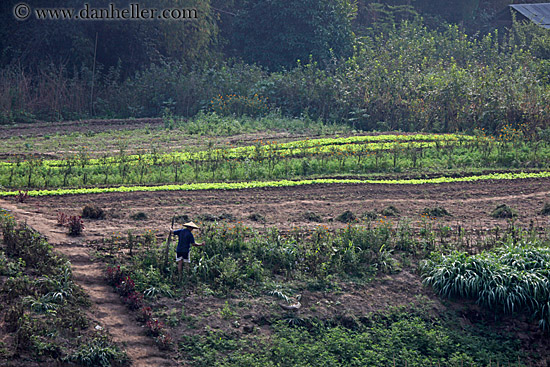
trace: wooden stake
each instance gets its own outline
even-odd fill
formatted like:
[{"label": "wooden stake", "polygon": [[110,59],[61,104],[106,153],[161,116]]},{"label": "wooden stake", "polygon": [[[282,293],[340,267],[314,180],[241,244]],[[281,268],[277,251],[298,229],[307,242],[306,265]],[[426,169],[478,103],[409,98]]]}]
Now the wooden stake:
[{"label": "wooden stake", "polygon": [[94,115],[93,100],[94,85],[95,73],[96,60],[97,52],[98,34],[96,31],[96,36],[94,52],[94,56],[92,74],[91,88],[90,105],[90,109],[91,117]]}]

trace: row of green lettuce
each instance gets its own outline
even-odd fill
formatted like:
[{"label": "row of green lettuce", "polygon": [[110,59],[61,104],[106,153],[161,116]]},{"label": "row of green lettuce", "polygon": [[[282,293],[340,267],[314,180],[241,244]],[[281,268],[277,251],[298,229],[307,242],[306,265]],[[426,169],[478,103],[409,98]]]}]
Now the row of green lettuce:
[{"label": "row of green lettuce", "polygon": [[[345,138],[334,138],[312,139],[282,143],[259,141],[257,145],[218,149],[195,152],[175,152],[167,154],[136,154],[125,156],[112,156],[100,158],[88,158],[88,152],[80,152],[75,158],[79,164],[93,165],[130,163],[140,163],[152,164],[160,160],[177,160],[181,162],[238,159],[249,159],[273,157],[287,157],[322,154],[353,153],[407,148],[411,149],[439,147],[442,143],[449,144],[462,143],[476,140],[488,141],[488,138],[453,134],[416,134],[414,135],[394,135],[356,136]],[[67,166],[67,160],[53,159],[55,160],[44,160],[40,163],[47,167]],[[0,162],[0,165],[8,166],[21,164],[23,162]]]},{"label": "row of green lettuce", "polygon": [[[228,190],[277,187],[289,187],[318,184],[405,184],[409,185],[434,184],[460,182],[470,182],[484,180],[509,180],[535,178],[550,178],[550,171],[544,171],[535,173],[496,173],[483,175],[463,177],[441,177],[425,179],[403,179],[371,180],[349,179],[317,179],[290,181],[292,180],[269,181],[231,182],[201,183],[172,185],[100,187],[65,189],[43,190],[32,190],[26,193],[30,196],[49,196],[79,194],[87,194],[123,192],[184,191],[207,190]],[[0,196],[14,196],[19,195],[21,191],[10,191],[0,191]]]}]

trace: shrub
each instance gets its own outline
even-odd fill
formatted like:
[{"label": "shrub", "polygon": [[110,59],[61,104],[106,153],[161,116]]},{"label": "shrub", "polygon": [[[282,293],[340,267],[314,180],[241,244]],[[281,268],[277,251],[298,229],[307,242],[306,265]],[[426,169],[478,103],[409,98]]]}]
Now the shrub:
[{"label": "shrub", "polygon": [[322,217],[318,214],[312,211],[308,211],[303,214],[303,218],[308,221],[313,222],[321,222],[323,221]]},{"label": "shrub", "polygon": [[58,212],[57,215],[57,225],[59,226],[63,226],[67,225],[69,217],[64,213],[62,212]]},{"label": "shrub", "polygon": [[426,208],[422,211],[421,212],[422,215],[427,215],[425,216],[433,217],[450,216],[451,214],[443,207],[435,207],[433,208]]},{"label": "shrub", "polygon": [[264,223],[265,222],[265,218],[262,214],[258,213],[253,213],[248,216],[248,219],[252,220],[252,221]]},{"label": "shrub", "polygon": [[134,291],[127,295],[123,300],[123,302],[127,305],[130,310],[137,310],[142,308],[143,306],[143,295],[140,293]]},{"label": "shrub", "polygon": [[135,292],[135,284],[133,280],[128,276],[127,276],[122,279],[122,280],[116,287],[117,292],[121,295],[121,296],[126,297]]},{"label": "shrub", "polygon": [[550,215],[550,203],[546,202],[543,208],[540,212],[541,215],[545,215],[546,216]]},{"label": "shrub", "polygon": [[152,319],[148,321],[147,320],[146,325],[148,334],[152,336],[156,337],[164,333],[164,331],[165,327],[163,323],[157,319]]},{"label": "shrub", "polygon": [[107,280],[109,284],[116,287],[117,286],[122,282],[125,276],[123,272],[120,267],[121,266],[118,266],[114,267],[108,267],[107,270]]},{"label": "shrub", "polygon": [[171,350],[173,347],[173,340],[171,336],[166,333],[164,333],[155,338],[155,340],[160,350]]},{"label": "shrub", "polygon": [[95,206],[86,205],[83,209],[82,212],[82,216],[83,218],[94,219],[104,219],[105,217],[105,213],[103,209]]},{"label": "shrub", "polygon": [[188,215],[184,214],[183,215],[179,215],[174,217],[175,222],[182,224],[183,224],[190,221],[190,219]]},{"label": "shrub", "polygon": [[77,236],[81,235],[84,228],[84,224],[81,217],[79,216],[70,216],[68,220],[67,225],[69,229],[69,235],[73,236]]},{"label": "shrub", "polygon": [[491,212],[491,216],[494,218],[512,218],[517,216],[517,212],[512,208],[509,206],[505,204],[500,204]]},{"label": "shrub", "polygon": [[17,195],[15,197],[16,201],[20,203],[23,203],[29,198],[28,191],[22,192],[23,191],[19,191]]},{"label": "shrub", "polygon": [[143,212],[138,212],[131,215],[130,218],[134,220],[147,220],[148,218],[147,214]]},{"label": "shrub", "polygon": [[348,210],[337,216],[336,220],[337,220],[344,223],[350,223],[355,221],[356,219],[356,217],[354,213]]},{"label": "shrub", "polygon": [[152,311],[151,307],[142,307],[139,311],[137,316],[137,320],[144,323],[152,319]]},{"label": "shrub", "polygon": [[366,212],[363,216],[365,219],[372,220],[376,220],[378,216],[378,214],[374,211],[368,211],[370,212]]},{"label": "shrub", "polygon": [[384,216],[388,216],[390,217],[397,216],[400,212],[395,206],[391,205],[389,206],[388,206],[381,211],[381,214]]}]

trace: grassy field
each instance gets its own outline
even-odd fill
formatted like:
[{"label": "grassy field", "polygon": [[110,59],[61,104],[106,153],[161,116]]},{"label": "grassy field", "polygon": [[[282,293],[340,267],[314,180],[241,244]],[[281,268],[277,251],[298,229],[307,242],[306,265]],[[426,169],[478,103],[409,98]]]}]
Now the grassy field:
[{"label": "grassy field", "polygon": [[[260,138],[240,142],[228,140],[208,141],[206,148],[204,140],[190,133],[179,139],[184,145],[174,144],[180,132],[168,129],[157,130],[156,136],[163,136],[163,143],[157,142],[143,130],[134,130],[127,140],[118,131],[109,139],[105,139],[106,132],[80,141],[74,136],[56,136],[49,146],[42,137],[34,143],[32,139],[26,139],[25,145],[32,146],[32,152],[14,152],[4,155],[0,163],[0,185],[10,190],[53,189],[70,189],[132,185],[149,186],[154,185],[208,183],[320,179],[337,176],[370,179],[386,176],[390,179],[403,174],[420,178],[426,175],[452,176],[457,174],[464,176],[501,171],[521,172],[526,170],[531,172],[544,171],[549,167],[550,149],[545,141],[527,139],[521,130],[506,126],[497,137],[487,136],[480,130],[473,135],[453,134],[399,134],[334,136],[334,129],[329,126],[325,129],[332,132],[331,137],[299,138],[286,135],[286,143]],[[312,131],[322,131],[326,127],[321,122],[312,123]],[[117,139],[120,147],[116,152],[112,150],[110,139]],[[284,126],[295,126],[298,120],[280,120]],[[66,151],[68,141],[72,141],[72,151]],[[50,151],[57,145],[56,154]]]}]

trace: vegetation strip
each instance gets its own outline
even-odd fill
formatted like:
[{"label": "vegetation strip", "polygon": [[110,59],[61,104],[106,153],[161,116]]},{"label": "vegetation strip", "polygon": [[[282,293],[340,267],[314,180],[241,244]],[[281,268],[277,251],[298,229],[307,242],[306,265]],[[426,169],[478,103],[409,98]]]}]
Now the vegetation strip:
[{"label": "vegetation strip", "polygon": [[[266,142],[261,141],[256,145],[211,150],[195,152],[175,152],[163,154],[153,153],[136,154],[124,156],[121,163],[121,156],[115,156],[100,158],[90,158],[87,152],[82,151],[75,156],[76,163],[85,163],[85,165],[96,165],[122,163],[134,163],[145,161],[150,164],[162,159],[180,160],[184,162],[195,161],[205,161],[215,159],[238,159],[253,158],[258,155],[262,155],[278,152],[282,156],[293,156],[307,154],[318,154],[342,152],[354,152],[362,150],[370,151],[389,150],[399,148],[430,148],[438,146],[443,142],[449,144],[472,141],[490,141],[485,137],[481,137],[453,134],[425,134],[403,135],[387,134],[389,135],[363,136],[356,136],[345,138],[333,138],[311,139],[290,142],[286,143]],[[66,160],[60,159],[42,160],[39,164],[49,167],[61,167],[67,165]],[[29,160],[25,160],[21,162],[0,162],[0,166],[17,166]]]},{"label": "vegetation strip", "polygon": [[490,309],[501,309],[506,313],[513,313],[520,310],[529,311],[532,317],[537,320],[540,328],[547,331],[550,329],[550,291],[548,286],[550,274],[550,248],[546,247],[547,243],[537,240],[526,239],[518,243],[510,243],[503,247],[471,256],[464,252],[454,252],[449,255],[436,254],[422,265],[424,283],[431,286],[442,296],[449,298],[455,296],[474,299],[480,304]]},{"label": "vegetation strip", "polygon": [[[508,180],[532,178],[546,178],[550,177],[550,171],[535,173],[499,173],[475,176],[463,177],[442,177],[426,179],[374,180],[342,179],[319,179],[292,181],[288,180],[270,181],[232,182],[202,183],[175,185],[145,186],[125,186],[100,188],[99,187],[72,189],[40,190],[33,190],[26,193],[29,196],[45,196],[79,194],[88,194],[118,192],[175,191],[216,190],[227,190],[272,187],[289,187],[316,184],[407,184],[411,185],[449,183],[454,182],[470,182],[484,180]],[[19,191],[0,191],[0,196],[15,196],[21,193]]]}]

